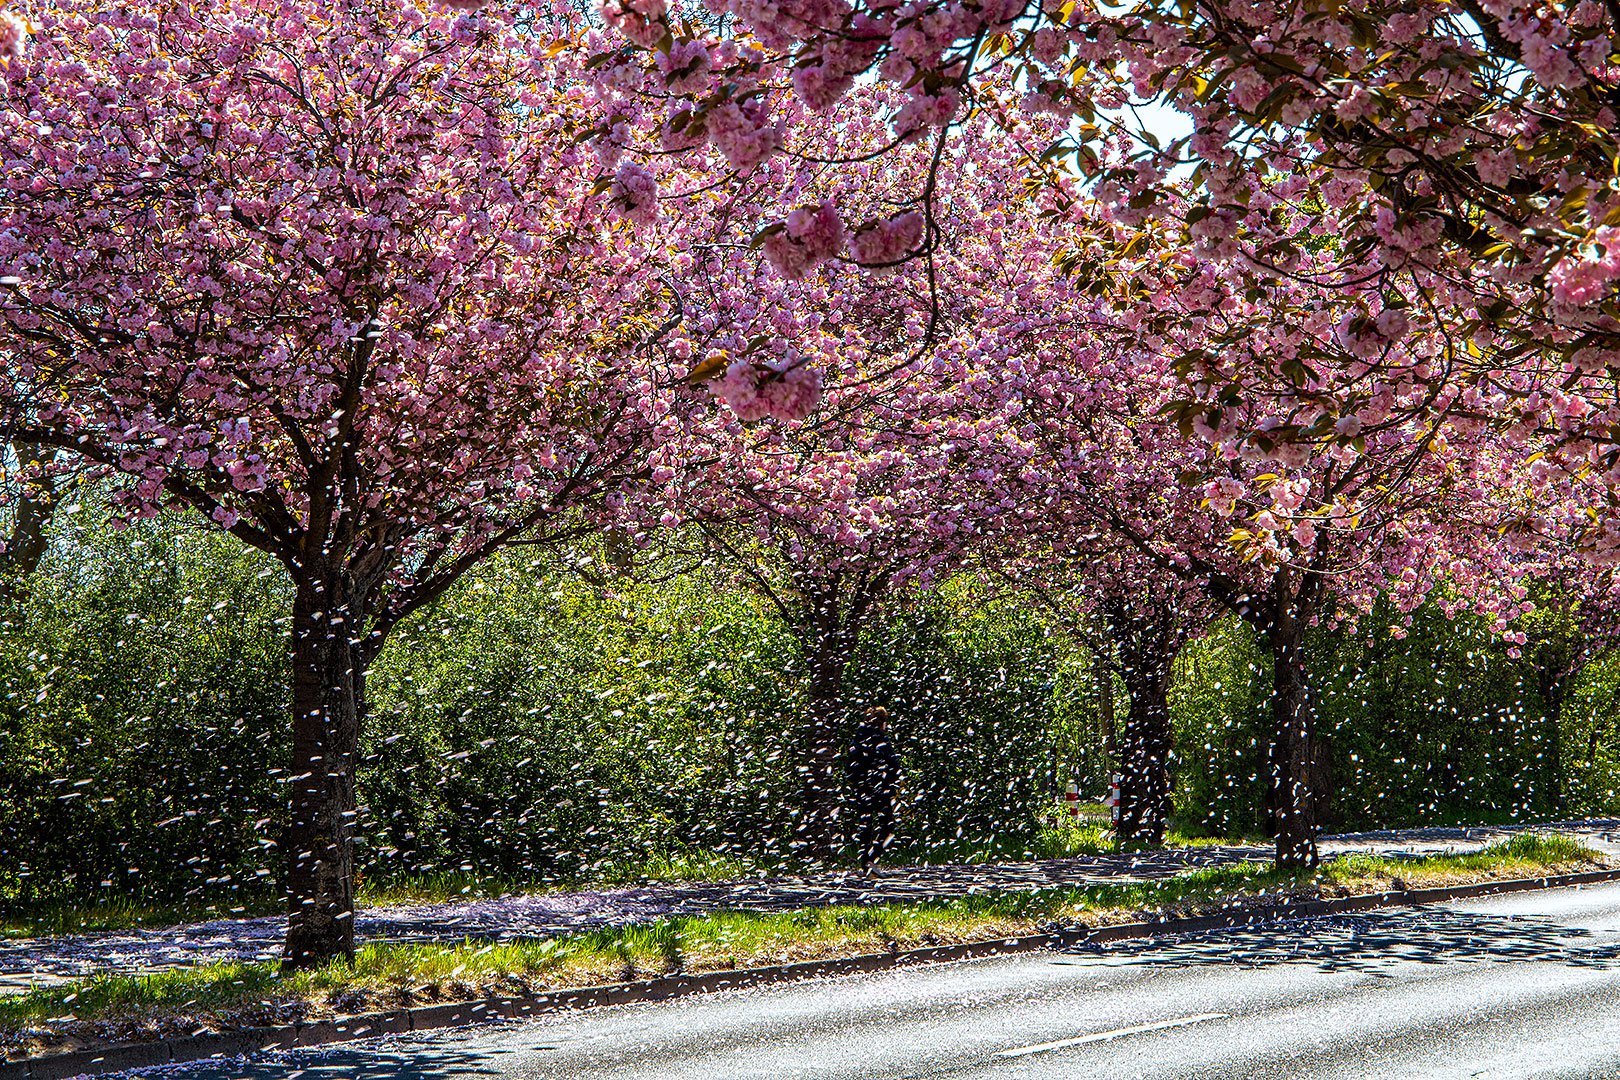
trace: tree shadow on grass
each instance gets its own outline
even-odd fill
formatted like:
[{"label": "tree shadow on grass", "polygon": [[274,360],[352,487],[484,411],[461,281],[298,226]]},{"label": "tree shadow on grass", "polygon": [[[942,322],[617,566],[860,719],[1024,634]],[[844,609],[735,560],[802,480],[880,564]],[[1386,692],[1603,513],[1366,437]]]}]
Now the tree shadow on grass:
[{"label": "tree shadow on grass", "polygon": [[1076,946],[1070,953],[1141,965],[1175,967],[1226,965],[1253,968],[1285,964],[1311,964],[1325,971],[1348,971],[1387,976],[1395,963],[1443,964],[1536,961],[1603,969],[1620,968],[1620,939],[1534,915],[1493,915],[1438,909],[1375,912],[1237,927],[1170,939],[1160,938]]}]

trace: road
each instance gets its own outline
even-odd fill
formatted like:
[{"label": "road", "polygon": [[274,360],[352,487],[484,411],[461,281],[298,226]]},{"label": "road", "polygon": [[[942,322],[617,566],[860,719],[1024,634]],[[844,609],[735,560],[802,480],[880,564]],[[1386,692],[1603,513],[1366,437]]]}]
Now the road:
[{"label": "road", "polygon": [[498,1027],[343,1045],[252,1062],[202,1065],[169,1071],[188,1080],[289,1080],[336,1076],[404,1080],[493,1077],[528,1080],[797,1078],[1105,1078],[1620,1077],[1620,888],[1619,884],[1541,892],[1107,947],[1102,950],[1005,958],[695,997],[658,1005],[604,1008]]}]

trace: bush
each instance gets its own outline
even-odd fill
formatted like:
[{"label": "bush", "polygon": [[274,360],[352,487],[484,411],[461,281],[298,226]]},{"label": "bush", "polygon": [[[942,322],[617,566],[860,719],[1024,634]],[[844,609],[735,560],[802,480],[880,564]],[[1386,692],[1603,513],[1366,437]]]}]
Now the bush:
[{"label": "bush", "polygon": [[119,535],[100,525],[98,512],[77,505],[62,513],[56,549],[33,578],[25,597],[0,618],[0,892],[24,900],[103,895],[195,896],[265,889],[280,868],[269,847],[275,841],[280,775],[273,767],[285,760],[286,662],[276,615],[282,602],[274,569],[227,537],[191,530],[174,520],[140,524]]},{"label": "bush", "polygon": [[[638,583],[587,581],[566,561],[601,554],[584,548],[561,557],[510,553],[489,563],[394,635],[371,672],[362,769],[360,871],[376,889],[433,875],[442,887],[742,871],[782,862],[801,793],[795,746],[803,714],[804,676],[795,641],[774,611],[707,570]],[[279,566],[180,515],[110,530],[103,506],[88,497],[63,512],[54,548],[22,599],[0,612],[0,901],[201,900],[233,907],[273,902],[280,873],[287,728],[286,587]],[[1051,829],[1051,800],[1072,777],[1090,797],[1103,793],[1107,774],[1090,659],[1030,608],[959,579],[878,620],[863,638],[847,678],[847,724],[875,703],[888,708],[904,774],[899,858],[1019,857],[1095,847],[1096,836],[1064,839]],[[1381,610],[1354,632],[1317,630],[1309,648],[1322,728],[1333,740],[1336,824],[1349,828],[1522,819],[1551,812],[1552,734],[1526,665],[1491,640],[1483,624],[1421,609],[1400,639]],[[1179,657],[1170,701],[1180,749],[1172,763],[1181,828],[1213,836],[1260,832],[1267,771],[1269,660],[1245,626],[1225,619]],[[1563,715],[1564,773],[1572,810],[1614,813],[1620,764],[1611,718],[1620,661],[1596,662],[1575,682]]]},{"label": "bush", "polygon": [[1007,603],[989,604],[966,581],[944,589],[913,610],[889,619],[866,635],[851,667],[847,694],[851,725],[868,706],[886,707],[903,772],[900,853],[920,858],[991,850],[1012,857],[1033,855],[1041,833],[1040,814],[1067,776],[1074,749],[1076,726],[1071,715],[1054,710],[1054,702],[1069,696],[1070,686],[1057,684],[1060,674],[1072,678],[1074,670],[1059,671],[1062,644],[1040,617]]}]

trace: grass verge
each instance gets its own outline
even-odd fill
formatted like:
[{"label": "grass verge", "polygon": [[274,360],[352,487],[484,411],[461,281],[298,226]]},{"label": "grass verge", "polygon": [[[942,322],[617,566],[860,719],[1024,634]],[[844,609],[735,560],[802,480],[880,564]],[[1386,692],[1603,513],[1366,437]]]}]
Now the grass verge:
[{"label": "grass verge", "polygon": [[[366,907],[408,903],[438,903],[526,894],[646,884],[710,883],[787,874],[813,873],[822,868],[785,858],[759,859],[694,847],[677,846],[635,859],[604,863],[573,877],[540,879],[462,871],[405,874],[361,881],[357,902]],[[0,896],[0,940],[161,927],[219,919],[277,914],[284,910],[285,900],[272,890],[258,889],[235,893],[227,900],[202,901],[146,900],[132,897],[62,898],[24,902]],[[935,843],[890,851],[888,861],[895,865],[980,865],[985,863],[1102,855],[1118,850],[1107,828],[1106,809],[1100,819],[1087,805],[1087,816],[1074,820],[1055,816],[1031,837],[995,843]],[[1191,843],[1173,833],[1170,847]],[[1218,839],[1200,839],[1199,844],[1221,843]]]},{"label": "grass verge", "polygon": [[0,998],[0,1050],[14,1057],[93,1044],[299,1021],[430,1003],[536,992],[679,973],[696,973],[1007,937],[1058,924],[1106,925],[1156,915],[1191,915],[1216,911],[1240,900],[1259,903],[1586,871],[1607,865],[1599,853],[1567,837],[1521,834],[1477,853],[1419,858],[1345,857],[1308,872],[1284,872],[1253,863],[1197,870],[1158,882],[982,894],[945,901],[863,907],[843,906],[764,914],[733,912],[573,934],[541,941],[495,944],[472,941],[441,945],[372,945],[362,948],[353,962],[282,976],[272,964],[215,964],[145,976],[96,977]]}]

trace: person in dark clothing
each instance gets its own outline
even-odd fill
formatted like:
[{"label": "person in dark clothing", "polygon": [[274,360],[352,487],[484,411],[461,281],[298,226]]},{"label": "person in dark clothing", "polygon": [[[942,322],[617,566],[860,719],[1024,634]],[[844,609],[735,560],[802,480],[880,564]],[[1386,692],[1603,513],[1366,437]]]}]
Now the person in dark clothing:
[{"label": "person in dark clothing", "polygon": [[857,728],[849,753],[848,774],[855,818],[854,830],[863,872],[870,874],[893,838],[895,829],[897,792],[900,776],[900,761],[889,734],[886,709],[875,707],[869,710]]}]

